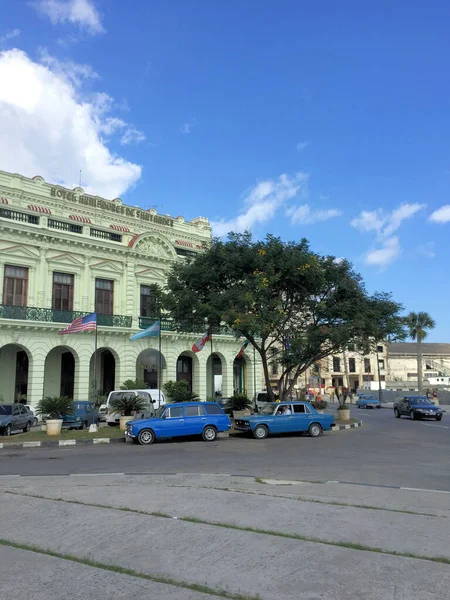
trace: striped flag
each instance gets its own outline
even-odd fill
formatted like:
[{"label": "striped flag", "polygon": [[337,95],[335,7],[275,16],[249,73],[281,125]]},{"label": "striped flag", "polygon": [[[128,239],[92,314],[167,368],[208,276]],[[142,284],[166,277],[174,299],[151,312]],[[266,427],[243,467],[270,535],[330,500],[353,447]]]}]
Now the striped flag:
[{"label": "striped flag", "polygon": [[144,330],[136,333],[130,336],[130,341],[132,341],[145,337],[155,336],[159,336],[160,335],[161,325],[160,320],[158,320],[150,326]]},{"label": "striped flag", "polygon": [[243,354],[249,343],[249,342],[247,339],[242,345],[237,355],[236,354],[236,358],[239,358],[243,356]]},{"label": "striped flag", "polygon": [[96,313],[92,313],[76,319],[69,325],[64,329],[59,331],[58,335],[78,333],[79,332],[91,330],[96,330],[97,324],[97,317]]},{"label": "striped flag", "polygon": [[196,353],[201,351],[204,347],[207,342],[211,340],[212,336],[212,334],[208,331],[198,340],[193,344],[192,348],[192,352]]}]

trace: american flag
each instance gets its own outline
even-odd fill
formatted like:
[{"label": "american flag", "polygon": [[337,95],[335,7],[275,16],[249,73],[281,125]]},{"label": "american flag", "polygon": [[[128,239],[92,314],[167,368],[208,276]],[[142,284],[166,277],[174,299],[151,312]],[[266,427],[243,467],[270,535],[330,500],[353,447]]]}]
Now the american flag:
[{"label": "american flag", "polygon": [[239,358],[243,356],[244,352],[247,347],[249,343],[249,342],[247,339],[242,345],[237,355],[236,354],[236,358]]},{"label": "american flag", "polygon": [[92,313],[76,319],[69,325],[64,329],[58,332],[59,335],[66,334],[71,334],[91,330],[95,330],[97,325],[96,317],[97,318],[96,313]]}]

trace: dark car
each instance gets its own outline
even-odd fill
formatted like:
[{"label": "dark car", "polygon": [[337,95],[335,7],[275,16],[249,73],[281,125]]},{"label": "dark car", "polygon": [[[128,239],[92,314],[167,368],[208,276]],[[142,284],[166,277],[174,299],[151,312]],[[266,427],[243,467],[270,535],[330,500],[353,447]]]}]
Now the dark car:
[{"label": "dark car", "polygon": [[399,418],[403,415],[409,416],[412,419],[434,418],[438,421],[442,420],[443,413],[442,409],[434,404],[426,396],[407,396],[394,403],[394,413],[395,417]]},{"label": "dark car", "polygon": [[19,431],[28,432],[33,424],[34,422],[34,418],[24,406],[20,404],[0,404],[0,433],[5,436],[11,435],[12,431]]},{"label": "dark car", "polygon": [[87,401],[72,401],[73,413],[69,415],[63,415],[63,428],[74,429],[86,429],[93,424],[98,425],[100,421],[100,417],[94,403]]}]

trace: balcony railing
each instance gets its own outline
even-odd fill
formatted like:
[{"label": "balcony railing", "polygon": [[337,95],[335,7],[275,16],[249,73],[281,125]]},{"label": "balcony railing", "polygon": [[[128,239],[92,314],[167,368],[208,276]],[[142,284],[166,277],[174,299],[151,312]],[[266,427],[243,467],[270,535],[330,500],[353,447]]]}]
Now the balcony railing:
[{"label": "balcony railing", "polygon": [[[0,318],[22,320],[38,322],[63,323],[71,323],[74,319],[87,315],[86,311],[82,312],[78,311],[65,311],[46,308],[0,305]],[[123,315],[111,315],[97,314],[97,326],[120,327],[131,328],[132,324],[132,317]]]},{"label": "balcony railing", "polygon": [[[173,319],[167,318],[161,318],[161,331],[179,331],[187,333],[197,333],[201,334],[205,333],[206,327],[202,327],[198,325],[186,323],[176,327]],[[139,316],[139,329],[145,329],[149,327],[160,318],[158,316],[150,317]],[[212,330],[213,335],[234,335],[233,330],[227,326],[222,326],[220,327],[213,327]]]}]

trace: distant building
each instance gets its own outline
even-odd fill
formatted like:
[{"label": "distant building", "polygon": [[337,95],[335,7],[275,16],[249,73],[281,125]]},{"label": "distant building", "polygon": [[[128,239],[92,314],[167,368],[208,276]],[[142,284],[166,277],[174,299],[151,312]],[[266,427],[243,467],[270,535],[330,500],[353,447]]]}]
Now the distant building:
[{"label": "distant building", "polygon": [[[397,389],[417,389],[417,381],[418,377],[417,368],[417,343],[390,343],[387,345],[388,367],[388,384],[390,388]],[[450,344],[444,343],[421,343],[422,355],[422,364],[423,368],[422,375],[424,386],[436,387],[437,386],[448,386],[450,379]]]}]

